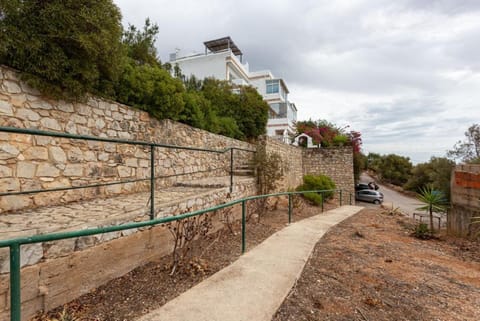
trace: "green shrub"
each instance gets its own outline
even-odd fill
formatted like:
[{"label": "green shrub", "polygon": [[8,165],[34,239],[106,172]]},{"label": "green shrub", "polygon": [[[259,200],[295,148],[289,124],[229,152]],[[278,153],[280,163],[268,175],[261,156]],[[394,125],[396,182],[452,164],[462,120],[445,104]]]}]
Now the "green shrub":
[{"label": "green shrub", "polygon": [[121,16],[119,9],[111,0],[80,0],[22,1],[8,0],[0,2],[0,62],[22,71],[22,78],[34,87],[46,94],[58,98],[75,99],[83,97],[87,92],[105,92],[112,93],[112,83],[118,78],[120,61],[124,55],[121,42],[122,33]]},{"label": "green shrub", "polygon": [[178,120],[185,105],[184,98],[184,90],[182,82],[180,80],[172,78],[168,72],[159,66],[145,64],[139,65],[132,59],[128,59],[123,67],[123,71],[115,89],[117,100],[122,103],[133,106],[146,111],[158,119],[167,119]]},{"label": "green shrub", "polygon": [[[321,174],[319,175],[305,175],[303,178],[303,184],[297,187],[297,191],[327,190],[334,190],[336,187],[334,182],[327,176]],[[303,195],[307,199],[318,205],[322,203],[322,198],[321,194],[317,193],[307,193]],[[322,192],[324,199],[331,199],[334,195],[334,191]]]},{"label": "green shrub", "polygon": [[343,146],[347,145],[349,141],[349,137],[347,135],[341,134],[337,134],[337,135],[333,137],[333,145],[336,146]]},{"label": "green shrub", "polygon": [[431,233],[429,229],[427,224],[423,223],[419,223],[415,228],[414,232],[414,236],[417,238],[422,239],[428,239],[431,237]]},{"label": "green shrub", "polygon": [[322,198],[321,194],[315,193],[306,193],[302,195],[304,196],[303,197],[315,205],[321,205],[322,203]]}]

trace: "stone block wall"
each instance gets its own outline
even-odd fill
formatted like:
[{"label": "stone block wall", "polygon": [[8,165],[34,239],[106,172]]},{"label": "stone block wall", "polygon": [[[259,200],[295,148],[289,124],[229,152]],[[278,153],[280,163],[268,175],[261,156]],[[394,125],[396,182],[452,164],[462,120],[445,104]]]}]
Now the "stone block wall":
[{"label": "stone block wall", "polygon": [[278,189],[283,191],[289,188],[294,188],[303,183],[302,182],[303,175],[311,174],[315,175],[322,174],[329,176],[335,183],[338,189],[344,190],[344,197],[347,198],[349,193],[354,193],[353,153],[352,147],[322,148],[306,148],[289,145],[284,144],[276,140],[269,137],[264,137],[259,145],[259,148],[265,148],[267,153],[274,152],[278,153],[282,159],[283,177],[278,184]]},{"label": "stone block wall", "polygon": [[472,220],[472,217],[480,217],[480,165],[457,165],[452,172],[451,187],[451,203],[452,207],[447,215],[447,228],[448,232],[454,235],[469,237],[474,237],[480,234],[480,224],[471,224]]},{"label": "stone block wall", "polygon": [[[0,126],[34,129],[100,137],[132,140],[219,150],[229,147],[236,147],[255,150],[253,145],[168,120],[160,121],[150,117],[146,112],[111,101],[90,96],[85,103],[72,103],[47,99],[38,92],[19,80],[19,75],[13,70],[0,65]],[[150,177],[150,147],[123,144],[38,136],[0,132],[0,191],[23,191],[76,186],[132,179],[146,179]],[[155,148],[155,175],[161,178],[156,181],[157,186],[168,186],[179,181],[186,181],[198,178],[227,175],[229,170],[230,153],[217,153],[167,148]],[[31,195],[5,196],[0,198],[0,213],[25,208],[64,203],[97,197],[142,191],[148,189],[149,181],[143,182]],[[235,161],[242,163],[253,157],[251,153],[235,151]]]},{"label": "stone block wall", "polygon": [[[229,147],[249,149],[265,148],[267,152],[277,152],[282,160],[283,177],[276,190],[281,191],[301,185],[303,174],[324,174],[330,176],[339,187],[353,192],[353,158],[351,149],[307,149],[287,145],[266,137],[256,146],[168,120],[160,121],[152,118],[145,112],[107,100],[91,97],[85,103],[71,103],[47,99],[20,81],[17,72],[0,65],[0,126],[15,127],[93,136],[152,142],[163,144],[220,150]],[[28,258],[22,258],[22,272],[24,319],[37,310],[53,308],[113,278],[121,275],[157,256],[166,255],[170,250],[164,229],[154,228],[122,233],[111,233],[105,236],[60,241],[53,244],[35,244],[27,249]],[[76,186],[132,179],[148,179],[150,175],[150,148],[119,143],[110,143],[0,132],[0,192],[23,191]],[[163,147],[155,149],[155,175],[161,178],[156,181],[157,186],[168,186],[183,181],[227,175],[230,169],[230,153],[216,153]],[[149,181],[109,186],[27,195],[0,197],[0,215],[12,211],[149,190]],[[241,198],[255,193],[255,185],[251,182],[235,187],[233,194],[225,187],[166,208],[159,215],[169,215],[182,212],[187,208],[192,210],[211,207],[232,198]],[[0,275],[0,321],[8,315],[8,273]],[[235,164],[247,164],[251,159],[252,153],[234,151]],[[0,264],[0,269],[5,273],[8,267]]]},{"label": "stone block wall", "polygon": [[347,146],[348,147],[326,148],[304,148],[302,156],[303,158],[303,174],[323,174],[328,176],[335,182],[337,189],[342,189],[344,192],[344,197],[348,197],[349,193],[354,194],[354,188],[353,157],[353,151],[351,147]]},{"label": "stone block wall", "polygon": [[266,152],[269,153],[275,152],[279,155],[282,161],[282,166],[283,177],[277,184],[277,191],[284,191],[295,188],[302,183],[302,179],[303,175],[302,168],[303,161],[302,156],[302,150],[303,148],[285,144],[268,136],[263,136],[257,148],[265,148]]}]

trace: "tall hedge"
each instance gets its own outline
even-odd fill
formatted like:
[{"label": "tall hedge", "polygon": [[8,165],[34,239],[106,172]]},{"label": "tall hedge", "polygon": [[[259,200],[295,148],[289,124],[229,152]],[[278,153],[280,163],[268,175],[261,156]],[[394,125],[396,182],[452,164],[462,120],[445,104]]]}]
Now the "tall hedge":
[{"label": "tall hedge", "polygon": [[122,34],[121,15],[117,6],[110,0],[60,0],[38,1],[4,0],[0,2],[0,62],[23,71],[23,79],[46,94],[58,98],[78,98],[89,92],[112,93],[112,83],[118,78],[120,61],[123,55],[121,41]]}]

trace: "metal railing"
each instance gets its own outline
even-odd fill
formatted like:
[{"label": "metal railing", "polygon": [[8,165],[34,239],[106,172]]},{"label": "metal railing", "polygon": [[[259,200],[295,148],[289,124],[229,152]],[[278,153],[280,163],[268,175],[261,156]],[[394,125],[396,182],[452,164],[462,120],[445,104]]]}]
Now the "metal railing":
[{"label": "metal railing", "polygon": [[[21,274],[20,249],[22,245],[47,242],[73,238],[120,231],[148,227],[189,218],[218,210],[239,204],[241,204],[242,211],[241,220],[241,250],[243,254],[246,249],[246,241],[247,201],[278,196],[288,196],[288,222],[292,223],[293,207],[292,195],[311,193],[317,193],[321,194],[321,206],[323,211],[324,193],[339,193],[339,205],[342,206],[343,196],[342,190],[314,190],[312,191],[305,191],[285,192],[247,197],[212,207],[207,209],[199,210],[175,216],[164,217],[141,222],[136,222],[113,226],[58,233],[47,234],[16,238],[7,240],[0,240],[0,248],[9,247],[10,253],[10,321],[21,321]],[[350,195],[350,206],[352,199]]]},{"label": "metal railing", "polygon": [[206,152],[218,154],[224,154],[230,152],[230,164],[229,168],[230,184],[230,194],[233,190],[234,162],[234,150],[255,153],[257,151],[248,149],[236,147],[229,147],[221,150],[165,144],[150,142],[130,140],[98,137],[85,135],[80,135],[57,132],[45,131],[34,129],[27,129],[11,127],[4,127],[0,126],[0,132],[31,135],[38,136],[44,136],[69,139],[93,141],[149,147],[150,151],[150,177],[146,178],[130,179],[77,186],[50,188],[46,189],[8,192],[0,192],[0,196],[20,195],[72,190],[78,189],[89,188],[102,187],[114,185],[146,181],[150,181],[150,219],[155,219],[155,181],[160,178],[166,178],[212,171],[222,169],[220,168],[214,168],[213,170],[189,172],[188,173],[169,175],[155,175],[155,148],[159,148],[178,149],[192,151]]}]

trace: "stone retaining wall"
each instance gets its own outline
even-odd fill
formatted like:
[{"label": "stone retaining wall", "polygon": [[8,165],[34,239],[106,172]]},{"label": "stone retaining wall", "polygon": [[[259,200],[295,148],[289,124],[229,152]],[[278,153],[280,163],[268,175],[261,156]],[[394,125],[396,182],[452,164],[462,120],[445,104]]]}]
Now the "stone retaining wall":
[{"label": "stone retaining wall", "polygon": [[279,154],[282,160],[283,177],[278,184],[278,190],[282,191],[295,188],[302,183],[302,179],[303,175],[311,174],[315,175],[322,174],[329,176],[335,183],[337,188],[344,190],[344,197],[347,198],[350,193],[354,193],[353,153],[352,147],[320,148],[306,148],[287,145],[269,137],[264,137],[258,148],[265,148],[268,153],[273,152]]},{"label": "stone retaining wall", "polygon": [[472,224],[472,217],[480,217],[480,165],[457,165],[452,172],[451,187],[451,203],[452,207],[447,215],[447,229],[449,233],[460,236],[469,237],[475,237],[480,235],[480,224]]},{"label": "stone retaining wall", "polygon": [[[49,310],[68,302],[83,294],[152,260],[170,254],[172,250],[172,238],[170,232],[163,227],[155,227],[121,231],[78,238],[67,239],[53,242],[22,245],[21,263],[23,267],[21,271],[22,293],[22,320],[26,320],[40,310]],[[248,196],[255,195],[256,187],[253,181],[246,180],[236,185],[233,193],[229,193],[229,188],[221,188],[200,194],[190,199],[186,199],[176,204],[171,204],[161,211],[172,215],[212,207],[231,200]],[[0,250],[0,286],[0,320],[7,320],[9,315],[9,273],[4,273],[9,271],[8,249],[4,248]],[[217,213],[214,220],[215,226],[214,230],[222,226],[221,219]],[[125,222],[114,221],[109,225],[117,225]]]},{"label": "stone retaining wall", "polygon": [[[219,150],[229,147],[237,147],[254,150],[253,145],[168,120],[159,121],[151,117],[145,112],[114,102],[99,98],[91,97],[84,103],[71,103],[47,99],[21,81],[16,71],[0,65],[0,126],[35,129],[101,137],[116,138]],[[132,145],[57,138],[0,132],[0,191],[23,191],[76,186],[132,179],[145,179],[150,177],[150,148]],[[163,178],[156,180],[157,186],[169,186],[179,181],[187,181],[198,178],[227,175],[229,171],[230,153],[216,153],[165,148],[155,148],[155,174]],[[64,203],[80,200],[146,190],[149,185],[148,181],[139,183],[116,185],[70,191],[1,197],[0,202],[0,213],[25,208]],[[235,151],[235,163],[245,163],[252,157],[251,153]]]},{"label": "stone retaining wall", "polygon": [[303,149],[303,171],[304,175],[309,174],[323,174],[329,176],[335,183],[337,189],[342,189],[345,198],[349,197],[348,194],[354,194],[354,184],[353,161],[353,152],[352,147],[348,146],[347,147],[327,148],[315,148]]},{"label": "stone retaining wall", "polygon": [[[282,160],[283,177],[278,187],[279,192],[301,185],[303,174],[324,174],[332,177],[338,187],[353,192],[353,156],[350,148],[324,149],[307,149],[286,145],[267,137],[256,146],[168,120],[160,121],[152,118],[145,112],[107,100],[91,97],[84,103],[71,103],[47,99],[20,81],[17,72],[0,65],[0,126],[35,129],[101,137],[116,138],[219,150],[229,147],[249,149],[265,148],[267,152],[277,152]],[[50,309],[66,302],[113,278],[123,274],[155,257],[167,254],[171,249],[162,228],[148,229],[61,241],[50,244],[39,244],[23,249],[22,263],[29,266],[22,267],[22,303],[24,320],[38,309]],[[110,143],[5,133],[0,132],[0,192],[33,190],[77,186],[130,179],[150,178],[150,148],[119,143]],[[205,178],[227,175],[230,169],[230,153],[214,153],[165,148],[155,148],[155,159],[156,184],[160,187]],[[102,187],[14,196],[0,196],[0,215],[7,215],[13,211],[123,194],[128,194],[149,190],[149,181]],[[187,199],[160,212],[160,216],[214,206],[231,198],[241,198],[255,193],[255,184],[249,183],[236,185],[232,195],[227,188],[219,189],[208,195],[197,195],[203,199]],[[0,276],[0,320],[6,319],[8,313],[8,273]],[[252,153],[234,151],[235,165],[247,164],[251,161]],[[0,270],[9,269],[0,263]],[[0,256],[4,258],[6,253],[2,252]]]},{"label": "stone retaining wall", "polygon": [[258,148],[265,148],[267,153],[277,153],[280,157],[282,161],[281,168],[282,168],[283,176],[281,180],[277,184],[277,191],[284,191],[295,188],[302,183],[303,172],[302,167],[303,162],[302,155],[302,150],[303,148],[285,144],[270,137],[264,136],[261,141]]}]

